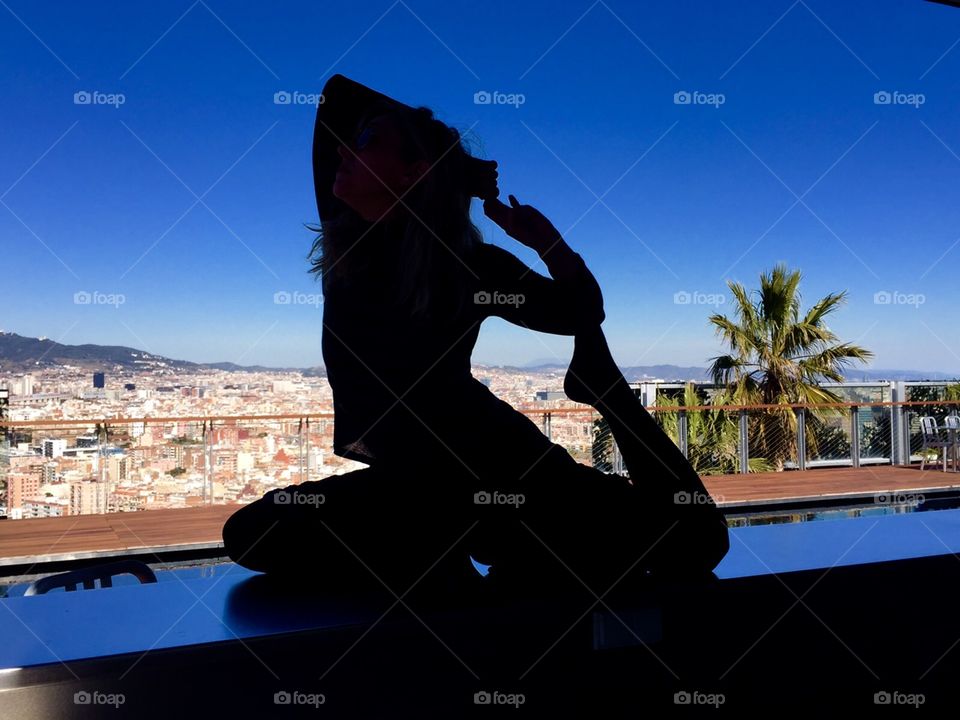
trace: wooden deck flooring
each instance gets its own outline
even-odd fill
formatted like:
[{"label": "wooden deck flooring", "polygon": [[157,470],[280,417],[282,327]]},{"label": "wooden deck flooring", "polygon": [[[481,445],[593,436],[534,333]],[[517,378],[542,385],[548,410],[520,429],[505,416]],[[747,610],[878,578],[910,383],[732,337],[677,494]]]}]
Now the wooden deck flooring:
[{"label": "wooden deck flooring", "polygon": [[763,504],[796,501],[814,501],[838,498],[856,498],[871,497],[876,494],[893,492],[914,493],[960,489],[960,472],[944,471],[938,466],[927,466],[922,472],[918,466],[873,465],[856,468],[821,468],[809,470],[710,476],[703,476],[701,480],[719,505]]},{"label": "wooden deck flooring", "polygon": [[[53,518],[0,521],[0,566],[85,558],[125,551],[141,553],[148,562],[153,551],[218,547],[221,543],[221,529],[226,518],[236,509],[237,505],[215,505],[195,508]],[[931,468],[921,471],[918,466],[884,466],[839,468],[703,477],[704,485],[722,507],[847,498],[853,500],[881,493],[917,493],[960,489],[960,473]]]}]

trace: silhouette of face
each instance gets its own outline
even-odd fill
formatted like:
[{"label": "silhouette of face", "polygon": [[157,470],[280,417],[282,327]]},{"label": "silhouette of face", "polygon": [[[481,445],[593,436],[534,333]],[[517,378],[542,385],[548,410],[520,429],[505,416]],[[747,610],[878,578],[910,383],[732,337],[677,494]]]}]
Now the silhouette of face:
[{"label": "silhouette of face", "polygon": [[379,116],[362,127],[352,141],[352,149],[342,145],[337,149],[341,158],[332,191],[339,198],[366,220],[373,222],[392,217],[404,208],[397,200],[428,166],[424,159],[406,163],[401,156],[402,139],[398,130],[385,116]]}]

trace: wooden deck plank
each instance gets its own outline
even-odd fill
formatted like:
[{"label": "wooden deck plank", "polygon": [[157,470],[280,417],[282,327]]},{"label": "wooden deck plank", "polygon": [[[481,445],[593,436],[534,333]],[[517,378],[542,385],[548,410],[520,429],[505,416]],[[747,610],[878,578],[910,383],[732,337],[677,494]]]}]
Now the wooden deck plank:
[{"label": "wooden deck plank", "polygon": [[710,476],[702,476],[703,484],[720,505],[834,498],[846,496],[865,496],[883,493],[910,492],[916,493],[923,490],[960,489],[960,473],[927,468],[921,471],[918,466],[894,466],[885,465],[856,468],[821,468],[809,470]]}]

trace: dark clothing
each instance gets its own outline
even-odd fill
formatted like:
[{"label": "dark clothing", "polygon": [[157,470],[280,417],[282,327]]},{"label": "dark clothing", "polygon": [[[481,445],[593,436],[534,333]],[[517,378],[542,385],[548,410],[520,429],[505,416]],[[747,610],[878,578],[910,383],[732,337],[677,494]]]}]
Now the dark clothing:
[{"label": "dark clothing", "polygon": [[[712,505],[678,504],[675,491],[706,494],[694,469],[624,386],[617,407],[626,419],[610,424],[631,463],[632,483],[576,462],[562,447],[553,443],[528,419],[471,376],[470,358],[483,320],[493,315],[536,331],[589,338],[605,318],[601,290],[581,258],[564,245],[542,256],[552,278],[539,275],[506,250],[483,243],[453,259],[430,287],[460,289],[468,300],[459,310],[416,320],[405,306],[392,300],[400,244],[378,224],[349,250],[363,271],[325,280],[322,349],[335,406],[334,453],[367,463],[370,467],[271,492],[233,515],[223,529],[224,547],[234,561],[256,570],[307,579],[319,576],[326,587],[376,587],[381,580],[398,593],[425,577],[454,577],[470,568],[469,557],[494,565],[493,576],[521,584],[553,577],[602,593],[634,567],[634,576],[660,572],[710,573],[729,548],[723,515]],[[364,109],[390,99],[337,75],[324,87],[325,102],[319,106],[314,145],[314,171],[319,217],[327,222],[343,210],[331,191],[337,163],[336,142],[350,135]],[[500,494],[501,502],[481,499],[476,493]]]},{"label": "dark clothing", "polygon": [[334,453],[370,464],[382,461],[430,458],[472,467],[509,443],[533,459],[542,455],[551,444],[532,422],[497,397],[471,375],[471,355],[483,320],[493,315],[537,331],[572,335],[585,324],[598,325],[605,317],[598,283],[577,254],[577,273],[562,280],[549,279],[533,271],[505,249],[481,243],[465,261],[470,270],[463,273],[469,301],[463,313],[447,322],[411,319],[404,309],[393,306],[388,290],[389,255],[365,275],[327,289],[324,300],[322,349],[335,406]]},{"label": "dark clothing", "polygon": [[[523,504],[479,504],[467,473],[448,473],[437,467],[381,464],[273,491],[230,516],[223,530],[224,549],[235,562],[251,569],[293,579],[334,592],[382,590],[385,585],[399,595],[416,583],[425,593],[449,583],[471,583],[480,578],[469,559],[492,565],[495,582],[504,588],[567,589],[582,593],[583,583],[599,595],[618,582],[621,590],[645,579],[647,571],[679,570],[688,575],[708,575],[724,553],[717,550],[718,528],[672,529],[661,507],[654,510],[643,489],[629,484],[625,479],[576,462],[561,447],[555,446],[532,471],[503,493],[523,494]],[[506,473],[515,474],[508,446],[489,450]]]},{"label": "dark clothing", "polygon": [[[323,350],[335,408],[334,452],[369,463],[370,467],[274,491],[232,516],[223,530],[228,555],[247,567],[282,575],[322,577],[324,586],[374,588],[382,581],[398,593],[412,584],[437,560],[442,568],[428,574],[440,578],[462,577],[471,557],[490,564],[504,583],[534,586],[583,582],[600,593],[629,571],[631,581],[644,578],[646,572],[709,573],[728,549],[722,515],[711,506],[675,504],[674,490],[703,493],[701,481],[677,448],[645,411],[632,421],[637,440],[618,435],[618,442],[637,444],[630,472],[637,484],[576,462],[562,447],[550,441],[533,422],[494,395],[470,374],[470,357],[482,319],[494,315],[539,331],[573,335],[584,326],[598,327],[604,316],[599,287],[579,256],[561,274],[565,280],[549,279],[531,271],[510,253],[492,245],[479,245],[469,262],[476,274],[469,291],[523,295],[523,303],[475,303],[451,322],[414,321],[390,303],[384,280],[391,261],[325,294]],[[478,502],[477,493],[523,496],[520,504]],[[302,500],[276,501],[282,495]]]},{"label": "dark clothing", "polygon": [[[470,374],[470,357],[482,319],[494,315],[539,331],[590,337],[585,328],[598,328],[604,314],[599,287],[579,256],[556,273],[564,280],[543,278],[500,247],[480,245],[468,260],[476,274],[469,291],[521,295],[523,302],[477,302],[450,322],[416,321],[391,304],[385,286],[391,260],[325,294],[323,352],[334,396],[336,453],[369,463],[370,467],[273,492],[232,516],[223,530],[228,555],[249,568],[285,575],[322,577],[329,587],[376,588],[380,580],[398,592],[412,585],[437,561],[443,569],[427,573],[437,578],[463,578],[471,557],[494,566],[494,573],[509,586],[547,586],[584,583],[600,593],[627,574],[632,581],[645,579],[647,573],[709,574],[729,548],[723,515],[712,505],[676,503],[677,490],[699,498],[706,494],[699,477],[677,448],[640,405],[621,408],[630,425],[616,437],[631,459],[630,476],[637,484],[574,461],[564,448],[550,441],[532,421],[495,396]],[[477,493],[498,494],[507,502],[479,502]],[[280,495],[302,500],[276,501]],[[510,496],[524,499],[511,505]]]}]

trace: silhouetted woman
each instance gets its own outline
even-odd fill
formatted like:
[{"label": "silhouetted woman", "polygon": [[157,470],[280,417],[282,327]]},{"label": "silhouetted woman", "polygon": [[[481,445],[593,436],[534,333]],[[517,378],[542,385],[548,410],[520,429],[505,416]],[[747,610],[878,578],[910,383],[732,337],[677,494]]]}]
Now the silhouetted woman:
[{"label": "silhouetted woman", "polygon": [[[338,74],[325,85],[314,132],[314,180],[322,231],[311,252],[324,292],[322,351],[334,402],[334,452],[370,467],[272,492],[231,516],[223,530],[226,551],[238,564],[265,572],[311,579],[331,588],[386,585],[398,592],[437,576],[475,573],[469,558],[493,565],[489,579],[508,585],[582,581],[599,594],[615,583],[655,575],[709,573],[729,550],[726,523],[691,466],[639,402],[612,359],[600,326],[605,316],[600,288],[585,264],[541,213],[511,196],[509,206],[498,199],[496,163],[469,156],[458,132],[433,117],[430,109],[409,107]],[[575,336],[575,350],[563,387],[571,399],[594,406],[608,421],[631,479],[579,464],[527,419],[471,376],[470,358],[482,321],[493,315],[535,331]],[[511,237],[538,252],[553,279],[535,273],[509,252],[485,242],[470,218],[471,197],[484,198],[484,212]]]}]

